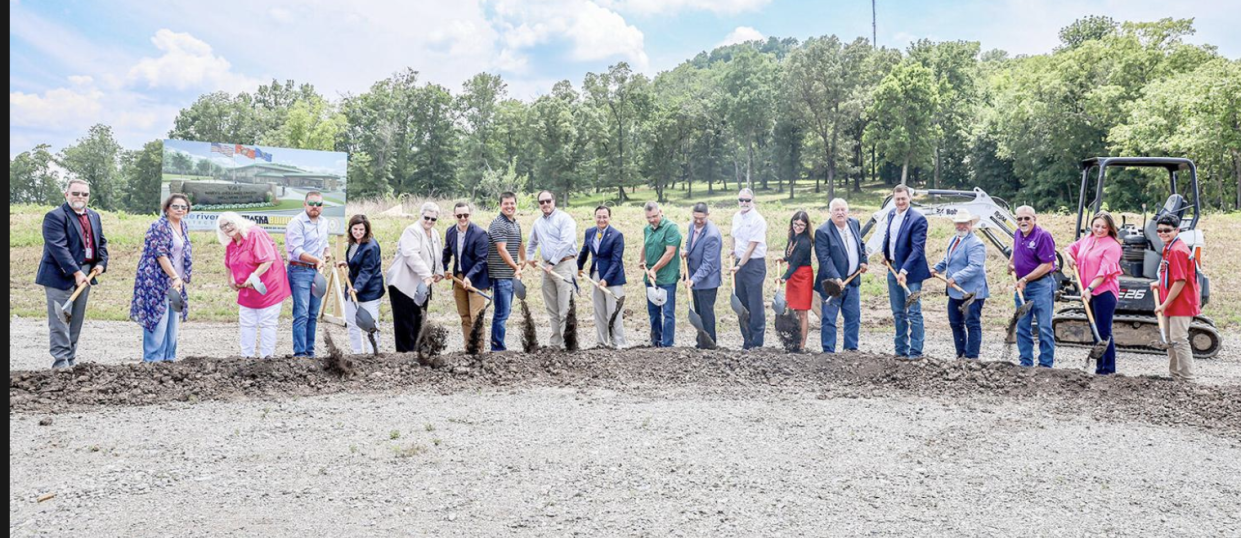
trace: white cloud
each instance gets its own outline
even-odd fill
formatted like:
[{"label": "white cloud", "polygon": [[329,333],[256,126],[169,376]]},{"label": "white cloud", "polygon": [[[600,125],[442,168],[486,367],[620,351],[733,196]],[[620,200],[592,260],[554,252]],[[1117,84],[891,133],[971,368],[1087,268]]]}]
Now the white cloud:
[{"label": "white cloud", "polygon": [[177,33],[167,29],[159,29],[151,39],[152,44],[165,54],[157,58],[144,57],[128,71],[128,79],[132,82],[143,82],[150,88],[173,88],[179,90],[194,89],[236,91],[250,89],[258,85],[257,81],[231,71],[231,63],[221,56],[216,56],[209,44],[187,33]]},{"label": "white cloud", "polygon": [[617,12],[588,0],[553,0],[544,2],[499,1],[494,4],[496,17],[492,22],[498,29],[503,48],[500,54],[516,65],[528,65],[521,51],[540,45],[566,40],[569,45],[568,57],[573,61],[584,62],[619,59],[629,61],[637,71],[649,68],[649,59],[645,51],[645,37],[637,27],[630,24]]},{"label": "white cloud", "polygon": [[715,46],[718,47],[736,44],[756,40],[765,40],[766,38],[762,33],[751,27],[745,26],[741,26],[734,29],[731,33],[726,36],[724,40]]},{"label": "white cloud", "polygon": [[92,87],[80,89],[58,88],[46,91],[42,95],[17,92],[10,92],[10,126],[29,127],[45,130],[55,130],[78,127],[89,124],[100,116],[102,109],[103,92]]},{"label": "white cloud", "polygon": [[604,0],[600,3],[609,7],[613,7],[622,12],[644,15],[654,15],[673,14],[685,11],[706,11],[723,15],[733,15],[745,12],[757,11],[769,4],[772,0]]}]

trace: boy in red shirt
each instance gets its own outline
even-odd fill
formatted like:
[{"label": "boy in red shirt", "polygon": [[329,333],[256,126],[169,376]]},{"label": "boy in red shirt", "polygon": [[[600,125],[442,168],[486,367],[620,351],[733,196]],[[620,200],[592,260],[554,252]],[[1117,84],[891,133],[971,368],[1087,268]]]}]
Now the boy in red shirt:
[{"label": "boy in red shirt", "polygon": [[1158,279],[1150,285],[1157,290],[1160,299],[1154,312],[1166,316],[1169,365],[1172,378],[1178,381],[1193,382],[1193,357],[1189,342],[1189,329],[1192,319],[1201,313],[1199,285],[1196,276],[1195,262],[1190,256],[1190,251],[1185,242],[1178,238],[1180,217],[1168,213],[1158,220],[1156,230],[1164,245]]}]

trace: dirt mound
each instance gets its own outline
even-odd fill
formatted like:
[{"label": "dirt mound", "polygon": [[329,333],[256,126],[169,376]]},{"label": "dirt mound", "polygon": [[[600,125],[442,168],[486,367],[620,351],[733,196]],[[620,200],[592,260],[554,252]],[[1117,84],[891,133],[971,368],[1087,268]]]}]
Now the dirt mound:
[{"label": "dirt mound", "polygon": [[942,360],[902,361],[890,356],[856,353],[790,355],[777,350],[752,351],[636,348],[622,351],[599,348],[572,353],[545,351],[535,354],[504,352],[475,357],[462,353],[445,355],[436,368],[419,365],[415,354],[358,355],[351,357],[354,375],[342,378],[323,360],[288,357],[268,360],[232,358],[191,358],[172,363],[107,366],[87,363],[70,370],[10,371],[10,413],[57,413],[106,406],[154,405],[162,402],[266,398],[417,388],[444,392],[473,391],[490,387],[563,386],[632,392],[686,389],[701,393],[751,397],[775,394],[815,393],[820,398],[865,398],[923,396],[958,401],[1037,401],[1056,412],[1115,420],[1139,420],[1164,425],[1185,425],[1241,437],[1241,387],[1201,387],[1176,383],[1166,378],[1113,376],[1099,377],[1075,370],[1025,369],[1009,363]]}]

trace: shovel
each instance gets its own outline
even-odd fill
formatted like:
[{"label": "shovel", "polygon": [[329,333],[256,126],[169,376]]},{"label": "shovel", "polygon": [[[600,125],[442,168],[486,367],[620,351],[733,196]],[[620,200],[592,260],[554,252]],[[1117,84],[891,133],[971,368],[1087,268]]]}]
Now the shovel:
[{"label": "shovel", "polygon": [[740,324],[744,339],[748,343],[751,337],[749,323],[751,317],[750,313],[736,292],[735,273],[729,270],[731,292],[730,303],[731,309],[739,316]]},{"label": "shovel", "polygon": [[776,273],[781,275],[776,277],[777,285],[777,289],[772,304],[773,310],[777,316],[782,315],[787,311],[787,302],[784,290],[784,285],[781,279],[782,273],[779,271],[782,261],[776,261]]},{"label": "shovel", "polygon": [[316,270],[311,287],[311,293],[317,298],[321,298],[326,295],[328,286],[326,279],[320,271]]},{"label": "shovel", "polygon": [[625,297],[624,296],[618,297],[605,287],[595,280],[588,278],[586,279],[596,286],[606,297],[610,297],[614,302],[615,306],[612,312],[609,316],[607,329],[609,340],[613,342],[613,347],[616,348],[614,337],[614,326],[618,316],[622,309]]},{"label": "shovel", "polygon": [[170,286],[168,292],[168,297],[169,307],[176,313],[184,312],[185,304],[182,296],[180,290]]},{"label": "shovel", "polygon": [[[580,290],[575,279],[568,278],[558,273],[554,272],[550,266],[544,263],[540,263],[539,266],[544,272],[572,286],[576,294],[580,296]],[[525,293],[523,284],[522,298],[524,298]]]},{"label": "shovel", "polygon": [[[904,307],[907,310],[920,299],[921,291],[917,292],[911,292],[907,286],[908,285],[902,283],[900,285],[907,295]],[[899,276],[889,261],[885,260],[885,264],[891,273],[895,276]]]},{"label": "shovel", "polygon": [[[1022,290],[1017,290],[1017,294],[1021,304],[1016,308],[1007,328],[1007,332],[1006,343],[1015,343],[1015,332],[1016,326],[1020,319],[1029,313],[1034,304],[1026,301]],[[1015,283],[1018,280],[1014,272],[1012,275]]]},{"label": "shovel", "polygon": [[1075,282],[1081,295],[1081,299],[1087,316],[1095,343],[1091,349],[1087,358],[1087,364],[1092,360],[1097,362],[1105,353],[1111,342],[1111,338],[1105,341],[1099,335],[1091,307],[1085,295],[1085,287],[1081,284],[1079,272],[1074,267],[1072,271]]},{"label": "shovel", "polygon": [[693,301],[692,290],[688,284],[689,278],[686,258],[681,258],[683,279],[686,283],[686,287],[689,320],[691,325],[698,331],[698,341],[707,349],[715,349],[716,344],[704,327],[702,318],[695,310]]},{"label": "shovel", "polygon": [[463,280],[454,275],[449,274],[449,278],[458,285],[463,287],[468,292],[472,292],[484,298],[487,302],[472,322],[471,330],[466,343],[466,350],[469,355],[477,355],[482,352],[483,326],[483,321],[485,313],[492,303],[492,297],[471,285],[466,284]]},{"label": "shovel", "polygon": [[938,273],[932,273],[932,276],[944,282],[949,285],[954,289],[964,295],[963,302],[959,307],[959,311],[963,315],[967,313],[969,308],[976,300],[976,293],[971,292],[967,292],[954,283],[949,283],[945,277]]},{"label": "shovel", "polygon": [[1156,314],[1159,327],[1159,331],[1160,341],[1157,343],[1152,342],[1152,346],[1164,350],[1169,349],[1170,345],[1167,338],[1166,319],[1162,312]]},{"label": "shovel", "polygon": [[375,320],[370,312],[360,307],[355,288],[353,286],[351,281],[347,278],[347,274],[342,274],[342,279],[347,285],[348,293],[355,307],[355,317],[354,321],[357,326],[368,333],[378,331]]},{"label": "shovel", "polygon": [[99,268],[97,265],[87,276],[86,280],[76,288],[69,298],[58,312],[58,316],[61,322],[66,323],[70,323],[72,319],[72,312],[75,301],[78,297],[90,284],[90,280],[94,279],[100,272]]},{"label": "shovel", "polygon": [[520,300],[525,300],[527,295],[527,289],[523,281],[519,278],[513,278],[513,291],[515,296]]},{"label": "shovel", "polygon": [[656,306],[661,307],[667,303],[667,290],[655,286],[655,277],[653,273],[647,272],[646,274],[649,285],[646,286],[646,293],[648,301]]},{"label": "shovel", "polygon": [[829,301],[842,295],[843,291],[855,277],[861,274],[860,266],[859,269],[845,279],[838,288],[835,281],[831,279],[825,280],[821,282],[822,287],[829,296]]}]

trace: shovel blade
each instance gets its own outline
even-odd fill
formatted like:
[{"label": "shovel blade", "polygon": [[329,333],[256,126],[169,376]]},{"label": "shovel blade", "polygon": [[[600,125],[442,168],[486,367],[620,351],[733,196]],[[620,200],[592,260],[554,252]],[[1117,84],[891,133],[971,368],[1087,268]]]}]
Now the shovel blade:
[{"label": "shovel blade", "polygon": [[787,309],[787,301],[783,290],[780,290],[774,297],[772,305],[774,312],[778,315],[784,314]]},{"label": "shovel blade", "polygon": [[318,298],[321,298],[325,296],[327,292],[327,281],[320,272],[317,271],[312,282],[311,291],[314,296]]},{"label": "shovel blade", "polygon": [[368,332],[372,332],[377,330],[376,321],[369,311],[363,309],[359,306],[355,304],[355,324],[361,329]]},{"label": "shovel blade", "polygon": [[909,309],[913,305],[920,299],[921,291],[910,293],[906,300],[905,305],[905,309]]},{"label": "shovel blade", "polygon": [[967,293],[964,297],[963,303],[959,306],[959,310],[962,315],[967,314],[968,311],[972,304],[976,302],[976,294],[972,293]]},{"label": "shovel blade", "polygon": [[514,294],[518,299],[522,300],[526,300],[527,290],[524,284],[524,282],[518,279],[513,279],[513,290]]},{"label": "shovel blade", "polygon": [[1089,360],[1098,361],[1106,352],[1111,342],[1110,336],[1109,338],[1099,342],[1092,346],[1089,355]]},{"label": "shovel blade", "polygon": [[829,279],[821,282],[822,290],[830,297],[837,297],[841,295],[842,291],[841,287],[836,282],[834,279]]}]

